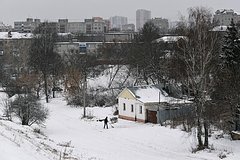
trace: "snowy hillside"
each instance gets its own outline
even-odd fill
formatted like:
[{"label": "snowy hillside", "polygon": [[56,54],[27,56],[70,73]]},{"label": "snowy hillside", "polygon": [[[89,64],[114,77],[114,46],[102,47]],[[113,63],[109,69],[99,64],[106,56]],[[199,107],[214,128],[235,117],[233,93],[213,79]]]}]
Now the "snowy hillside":
[{"label": "snowy hillside", "polygon": [[33,126],[31,127],[27,126],[23,126],[20,124],[8,121],[2,119],[3,111],[3,105],[4,101],[7,96],[4,93],[0,92],[0,148],[0,159],[3,160],[58,160],[61,155],[62,157],[64,148],[67,148],[64,146],[65,145],[58,142],[55,142],[47,137],[47,136],[42,134],[41,131],[39,134],[39,126]]},{"label": "snowy hillside", "polygon": [[[213,146],[214,150],[207,150],[196,153],[191,153],[192,149],[196,144],[195,136],[182,131],[178,129],[173,129],[153,124],[147,124],[137,123],[119,119],[120,120],[108,129],[103,129],[103,122],[96,121],[105,118],[105,116],[111,117],[114,110],[112,107],[100,108],[99,107],[87,108],[87,114],[93,119],[81,119],[83,109],[67,106],[64,98],[60,98],[52,99],[47,105],[43,100],[42,103],[48,107],[50,111],[50,116],[45,125],[39,129],[43,134],[34,133],[34,128],[39,128],[39,125],[30,127],[24,126],[4,120],[0,120],[0,153],[0,160],[43,160],[47,159],[51,160],[63,158],[64,152],[69,159],[90,160],[130,160],[134,159],[143,160],[188,160],[192,159],[207,160],[215,160],[219,159],[219,155],[226,155],[226,160],[239,160],[240,154],[240,141],[232,141],[227,137],[218,139],[214,136],[210,138],[210,142]],[[1,98],[5,95],[1,93]]]},{"label": "snowy hillside", "polygon": [[112,66],[114,65],[109,65],[101,74],[101,75],[92,79],[90,78],[88,81],[88,86],[96,89],[101,88],[107,88],[109,87],[114,88],[121,87],[122,85],[126,86],[127,85],[134,85],[131,83],[135,80],[130,76],[128,74],[128,67],[124,65],[120,65]]}]

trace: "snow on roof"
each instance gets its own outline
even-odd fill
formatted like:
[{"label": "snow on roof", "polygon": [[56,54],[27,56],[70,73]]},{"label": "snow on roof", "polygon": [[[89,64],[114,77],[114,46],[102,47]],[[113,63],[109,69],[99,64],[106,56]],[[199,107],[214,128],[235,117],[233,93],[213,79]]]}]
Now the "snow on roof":
[{"label": "snow on roof", "polygon": [[156,42],[162,42],[160,41],[167,42],[175,42],[179,40],[180,39],[184,39],[187,37],[183,36],[166,36],[156,39]]},{"label": "snow on roof", "polygon": [[128,89],[135,95],[136,99],[144,103],[149,103],[164,102],[172,104],[179,103],[191,103],[188,101],[171,97],[163,90],[163,85],[149,85],[147,86],[143,86],[129,87]]},{"label": "snow on roof", "polygon": [[68,33],[58,33],[59,36],[67,36],[72,35],[70,32]]},{"label": "snow on roof", "polygon": [[0,32],[0,39],[27,39],[32,38],[32,33],[25,33],[11,32],[11,36],[9,36],[8,32]]},{"label": "snow on roof", "polygon": [[227,30],[227,26],[217,26],[213,28],[212,31],[221,31],[225,32]]}]

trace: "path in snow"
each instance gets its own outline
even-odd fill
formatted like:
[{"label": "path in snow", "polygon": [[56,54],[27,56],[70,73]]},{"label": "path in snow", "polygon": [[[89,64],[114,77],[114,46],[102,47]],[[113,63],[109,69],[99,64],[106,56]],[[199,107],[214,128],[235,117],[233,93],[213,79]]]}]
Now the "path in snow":
[{"label": "path in snow", "polygon": [[98,118],[103,118],[108,115],[111,116],[112,110],[111,108],[101,108],[87,109],[92,111],[92,113],[98,117],[92,120],[81,119],[82,109],[67,106],[65,101],[60,98],[56,99],[52,99],[51,103],[47,104],[47,106],[50,110],[50,117],[46,123],[47,128],[43,131],[50,138],[60,142],[64,142],[71,141],[71,143],[74,147],[74,153],[83,158],[84,159],[88,159],[119,160],[133,160],[131,159],[145,160],[149,159],[153,160],[176,159],[180,160],[195,159],[218,159],[217,154],[208,153],[200,154],[191,154],[191,146],[195,146],[195,140],[189,135],[184,132],[174,129],[165,128],[158,125],[137,123],[123,120],[120,119],[118,123],[114,125],[114,128],[107,129],[103,130],[103,123],[95,121]]}]

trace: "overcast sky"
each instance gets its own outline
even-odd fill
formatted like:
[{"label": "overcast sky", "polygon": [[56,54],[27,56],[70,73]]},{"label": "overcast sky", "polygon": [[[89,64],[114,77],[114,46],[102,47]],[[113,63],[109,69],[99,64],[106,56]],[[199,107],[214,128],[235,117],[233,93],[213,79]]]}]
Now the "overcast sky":
[{"label": "overcast sky", "polygon": [[24,20],[28,17],[33,18],[39,18],[43,20],[57,21],[57,19],[62,18],[67,18],[71,21],[82,21],[86,18],[90,18],[94,16],[100,16],[106,19],[110,17],[115,15],[128,17],[129,23],[135,23],[135,15],[137,9],[144,9],[151,10],[152,14],[152,18],[157,17],[161,17],[166,18],[170,20],[176,20],[180,18],[179,14],[186,15],[188,7],[201,6],[208,7],[214,12],[218,9],[222,9],[224,8],[229,9],[233,9],[238,12],[240,12],[240,0],[0,0],[0,20],[6,24],[14,25],[13,24],[14,21],[19,21]]}]

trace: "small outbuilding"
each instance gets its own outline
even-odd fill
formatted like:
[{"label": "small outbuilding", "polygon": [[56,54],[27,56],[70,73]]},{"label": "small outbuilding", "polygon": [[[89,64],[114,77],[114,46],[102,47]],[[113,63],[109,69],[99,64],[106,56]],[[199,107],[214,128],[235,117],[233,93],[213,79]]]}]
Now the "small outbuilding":
[{"label": "small outbuilding", "polygon": [[163,85],[148,85],[144,86],[140,86],[128,87],[123,90],[118,96],[118,102],[119,118],[125,119],[128,120],[142,122],[161,123],[160,111],[169,110],[173,108],[177,108],[177,104],[181,105],[190,102],[185,100],[169,96],[165,89]]}]

